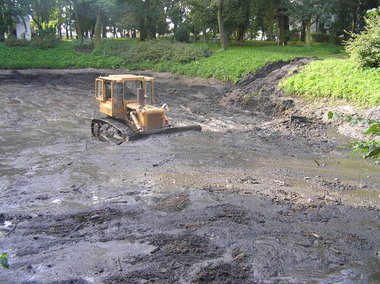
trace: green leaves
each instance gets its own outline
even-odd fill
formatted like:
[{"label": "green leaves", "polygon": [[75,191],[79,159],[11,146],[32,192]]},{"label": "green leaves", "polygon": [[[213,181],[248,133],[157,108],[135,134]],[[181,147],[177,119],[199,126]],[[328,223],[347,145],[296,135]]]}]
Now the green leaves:
[{"label": "green leaves", "polygon": [[1,266],[2,266],[7,269],[9,269],[9,266],[8,262],[7,253],[2,253],[0,256],[0,262]]},{"label": "green leaves", "polygon": [[375,12],[366,19],[365,18],[366,24],[365,30],[362,33],[358,34],[351,33],[351,39],[347,41],[347,45],[346,48],[350,55],[353,61],[358,65],[362,67],[379,68],[380,66],[380,49],[379,45],[380,39],[380,12]]},{"label": "green leaves", "polygon": [[[353,154],[359,152],[363,154],[363,158],[365,159],[369,158],[378,159],[380,158],[380,141],[373,140],[367,141],[359,141],[351,143],[351,147],[354,149]],[[364,119],[359,117],[343,116],[333,112],[329,111],[328,116],[329,119],[337,119],[344,118],[348,122],[352,124],[358,124],[359,122],[363,125],[369,125],[371,126],[362,133],[369,135],[373,135],[380,136],[380,122],[376,122],[372,120],[368,119]],[[380,163],[380,160],[376,161]]]},{"label": "green leaves", "polygon": [[368,129],[364,131],[364,134],[368,134],[367,135],[371,134],[375,134],[379,136],[380,136],[380,123],[376,123],[372,125],[368,128]]},{"label": "green leaves", "polygon": [[337,113],[334,113],[330,111],[328,113],[328,119],[338,119],[342,117]]},{"label": "green leaves", "polygon": [[376,141],[357,141],[359,142],[355,142],[351,143],[351,147],[354,149],[353,153],[357,153],[358,152],[363,154],[363,158],[365,159],[369,158],[376,159],[380,158],[380,142]]}]

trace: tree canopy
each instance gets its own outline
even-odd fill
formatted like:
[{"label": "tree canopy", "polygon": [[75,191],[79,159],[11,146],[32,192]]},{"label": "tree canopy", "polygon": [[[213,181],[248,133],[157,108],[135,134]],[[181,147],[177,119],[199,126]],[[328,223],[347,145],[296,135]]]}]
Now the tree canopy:
[{"label": "tree canopy", "polygon": [[111,34],[115,37],[137,37],[142,41],[156,38],[160,36],[175,36],[177,40],[219,39],[222,48],[227,49],[228,41],[235,40],[240,43],[247,39],[259,38],[269,40],[277,40],[278,45],[286,45],[289,39],[296,40],[306,40],[306,44],[310,45],[312,41],[312,32],[324,33],[336,38],[347,39],[350,35],[344,31],[358,32],[364,29],[364,20],[367,10],[380,6],[380,0],[0,0],[0,41],[15,34],[15,27],[20,18],[30,15],[35,34],[41,34],[49,32],[61,37],[71,38],[75,37],[79,40],[86,38],[95,38],[95,43],[100,45],[101,39]]}]

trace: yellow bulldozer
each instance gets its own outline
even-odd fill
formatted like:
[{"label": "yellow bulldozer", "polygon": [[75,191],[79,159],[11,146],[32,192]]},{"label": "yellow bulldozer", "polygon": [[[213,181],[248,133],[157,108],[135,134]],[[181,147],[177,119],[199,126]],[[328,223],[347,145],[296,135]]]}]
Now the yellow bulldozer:
[{"label": "yellow bulldozer", "polygon": [[[167,115],[169,108],[167,104],[164,104],[160,107],[154,105],[154,85],[155,79],[152,77],[127,74],[123,75],[115,75],[103,76],[96,78],[95,85],[95,97],[99,104],[99,111],[107,117],[93,119],[91,123],[91,131],[93,136],[102,141],[110,141],[119,144],[153,134],[164,133],[168,133],[191,130],[201,131],[201,125],[196,125],[175,127]],[[149,99],[150,104],[146,103]]]}]

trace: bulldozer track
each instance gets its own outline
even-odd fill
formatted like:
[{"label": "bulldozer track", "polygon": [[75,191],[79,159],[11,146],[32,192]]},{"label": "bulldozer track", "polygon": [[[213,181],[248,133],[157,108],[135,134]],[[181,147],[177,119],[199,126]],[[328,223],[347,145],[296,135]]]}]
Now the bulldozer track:
[{"label": "bulldozer track", "polygon": [[[106,141],[115,143],[119,145],[126,141],[134,141],[151,135],[160,134],[169,134],[187,131],[201,131],[201,125],[195,125],[175,127],[170,127],[161,129],[146,131],[135,132],[125,124],[117,119],[109,118],[99,118],[97,119],[93,119],[91,123],[91,131],[93,136],[97,139],[102,141]],[[117,131],[117,135],[115,135],[115,130]]]},{"label": "bulldozer track", "polygon": [[104,141],[109,141],[115,143],[119,145],[126,141],[128,141],[134,133],[128,126],[121,122],[115,119],[107,118],[102,118],[100,119],[93,119],[91,123],[91,131],[93,136],[98,139]]}]

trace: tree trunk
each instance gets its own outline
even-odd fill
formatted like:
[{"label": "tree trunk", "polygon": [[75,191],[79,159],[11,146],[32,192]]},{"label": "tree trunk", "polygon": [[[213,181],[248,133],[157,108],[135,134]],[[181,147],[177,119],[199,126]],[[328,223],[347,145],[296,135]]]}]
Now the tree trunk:
[{"label": "tree trunk", "polygon": [[306,21],[306,46],[310,46],[312,45],[311,28],[311,18],[308,18]]},{"label": "tree trunk", "polygon": [[103,26],[102,29],[102,38],[107,38],[107,30],[106,26]]},{"label": "tree trunk", "polygon": [[156,37],[157,26],[154,18],[151,14],[151,4],[149,0],[145,0],[145,4],[146,4],[145,8],[146,14],[146,23],[145,21],[147,34],[147,39],[155,39]]},{"label": "tree trunk", "polygon": [[151,40],[156,38],[157,29],[156,24],[151,16],[147,16],[147,22],[146,20],[147,30],[147,39]]},{"label": "tree trunk", "polygon": [[279,10],[278,13],[278,24],[279,32],[277,40],[277,45],[287,45],[289,34],[289,17],[286,15],[285,14],[283,10]]},{"label": "tree trunk", "polygon": [[100,11],[97,11],[96,14],[95,32],[95,40],[94,42],[95,48],[99,46],[100,46],[101,42],[101,15]]},{"label": "tree trunk", "polygon": [[62,23],[59,23],[58,25],[58,29],[59,37],[61,40],[63,39],[62,34]]},{"label": "tree trunk", "polygon": [[304,42],[306,39],[306,22],[304,21],[302,21],[302,23],[300,35],[300,41]]},{"label": "tree trunk", "polygon": [[74,2],[73,9],[75,20],[75,26],[78,39],[79,40],[82,42],[83,42],[84,37],[83,35],[84,31],[83,29],[82,22],[81,18],[79,14],[79,10],[76,4]]},{"label": "tree trunk", "polygon": [[242,43],[244,40],[244,36],[245,30],[243,26],[239,26],[237,30],[237,35],[236,39],[237,43]]},{"label": "tree trunk", "polygon": [[2,14],[0,14],[0,42],[5,41],[5,33],[6,31],[4,19]]},{"label": "tree trunk", "polygon": [[140,16],[139,27],[140,37],[140,41],[145,41],[147,38],[147,30],[145,24],[145,20],[143,16]]},{"label": "tree trunk", "polygon": [[223,0],[220,0],[218,7],[217,15],[218,21],[218,25],[219,29],[221,46],[223,50],[226,50],[227,48],[227,38],[225,28],[224,16],[223,9]]}]

